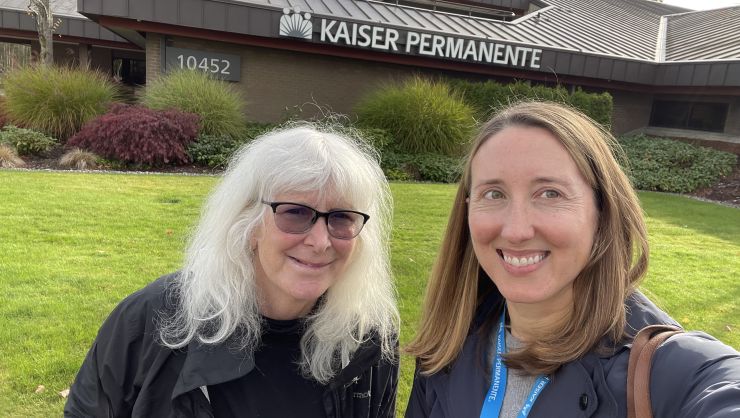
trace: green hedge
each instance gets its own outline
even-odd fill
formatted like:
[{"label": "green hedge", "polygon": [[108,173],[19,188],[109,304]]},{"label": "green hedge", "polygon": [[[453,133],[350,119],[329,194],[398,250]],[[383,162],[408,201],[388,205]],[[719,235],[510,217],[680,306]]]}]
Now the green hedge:
[{"label": "green hedge", "polygon": [[249,123],[240,132],[240,134],[234,137],[230,135],[215,135],[203,134],[199,135],[197,139],[189,145],[187,150],[193,162],[197,164],[220,169],[225,168],[233,154],[244,144],[249,142],[260,135],[272,129],[275,125],[260,123]]},{"label": "green hedge", "polygon": [[405,181],[421,181],[441,183],[453,183],[458,181],[462,173],[462,158],[446,156],[428,153],[418,154],[412,154],[400,153],[389,150],[385,150],[382,154],[381,161],[381,166],[388,180]]},{"label": "green hedge", "polygon": [[475,109],[476,117],[479,121],[485,121],[499,108],[518,101],[527,100],[536,100],[551,101],[570,105],[580,110],[600,124],[607,127],[611,125],[613,105],[612,96],[608,93],[588,93],[579,88],[570,93],[563,86],[551,87],[540,85],[533,85],[529,82],[519,81],[507,84],[503,84],[493,81],[479,82],[457,79],[452,79],[448,81],[454,90],[460,93],[464,101]]},{"label": "green hedge", "polygon": [[720,177],[730,174],[737,163],[737,155],[712,149],[688,144],[683,142],[640,135],[621,138],[619,142],[624,150],[629,164],[628,172],[636,188],[644,190],[684,193],[691,192],[704,187],[708,187],[718,181]]}]

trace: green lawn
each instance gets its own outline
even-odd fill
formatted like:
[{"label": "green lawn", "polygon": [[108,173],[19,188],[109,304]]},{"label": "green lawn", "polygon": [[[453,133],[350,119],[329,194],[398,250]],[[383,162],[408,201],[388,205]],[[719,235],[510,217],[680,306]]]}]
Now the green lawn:
[{"label": "green lawn", "polygon": [[[162,274],[177,269],[186,237],[198,216],[201,203],[217,179],[210,177],[60,173],[0,171],[0,402],[0,417],[41,417],[60,416],[64,400],[56,393],[69,386],[101,322],[120,299]],[[737,280],[740,269],[740,210],[669,195],[642,192],[641,196],[648,218],[652,250],[651,272],[643,289],[686,327],[704,329],[737,349],[740,345],[740,285]],[[396,208],[392,243],[394,271],[397,279],[403,323],[402,344],[409,341],[416,326],[425,280],[439,242],[454,192],[454,186],[422,184],[392,184]],[[403,411],[410,387],[413,364],[410,358],[403,358],[398,411]],[[47,387],[43,393],[34,393],[39,384]]]}]

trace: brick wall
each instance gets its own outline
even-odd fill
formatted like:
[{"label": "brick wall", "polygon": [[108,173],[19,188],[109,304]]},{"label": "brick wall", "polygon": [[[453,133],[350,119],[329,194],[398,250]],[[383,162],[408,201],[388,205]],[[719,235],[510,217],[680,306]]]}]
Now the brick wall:
[{"label": "brick wall", "polygon": [[633,130],[643,128],[648,125],[650,117],[652,105],[652,95],[648,94],[630,92],[610,91],[613,98],[612,133],[616,135],[620,135]]},{"label": "brick wall", "polygon": [[160,55],[161,44],[162,35],[151,33],[146,33],[146,40],[145,48],[146,54],[146,82],[149,83],[156,79],[159,75],[161,70]]},{"label": "brick wall", "polygon": [[[278,122],[298,113],[300,118],[308,118],[326,109],[339,113],[350,114],[358,100],[365,94],[383,83],[399,80],[420,73],[441,74],[419,68],[363,61],[334,57],[200,40],[189,38],[168,37],[168,45],[172,47],[194,49],[237,55],[241,57],[241,80],[233,85],[240,91],[247,103],[245,112],[249,121]],[[159,60],[161,35],[148,33],[146,46],[148,82],[160,72]]]}]

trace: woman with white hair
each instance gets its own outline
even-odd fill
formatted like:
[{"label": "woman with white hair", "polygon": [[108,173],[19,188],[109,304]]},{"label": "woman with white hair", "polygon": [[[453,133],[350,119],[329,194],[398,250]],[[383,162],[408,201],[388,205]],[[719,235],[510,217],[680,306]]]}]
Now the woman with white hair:
[{"label": "woman with white hair", "polygon": [[209,200],[189,246],[182,271],[159,279],[125,299],[105,321],[72,386],[65,409],[65,416],[310,417],[367,417],[394,416],[398,368],[397,342],[398,315],[390,270],[388,246],[391,223],[391,200],[388,185],[372,153],[361,143],[308,125],[268,133],[245,146],[236,156]]}]

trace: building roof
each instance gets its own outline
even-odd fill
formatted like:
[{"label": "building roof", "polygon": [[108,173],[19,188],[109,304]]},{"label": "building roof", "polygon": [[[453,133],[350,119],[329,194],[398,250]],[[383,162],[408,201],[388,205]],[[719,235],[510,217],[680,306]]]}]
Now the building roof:
[{"label": "building roof", "polygon": [[[268,41],[274,47],[356,56],[363,54],[370,59],[416,60],[414,65],[444,66],[456,60],[458,70],[496,74],[506,71],[501,64],[473,62],[459,55],[452,57],[438,53],[434,59],[420,52],[409,52],[406,36],[421,34],[428,36],[484,45],[500,44],[542,50],[539,64],[525,70],[541,73],[532,77],[575,77],[643,85],[709,87],[740,86],[740,6],[718,10],[695,11],[645,0],[509,0],[510,9],[523,10],[526,3],[529,13],[511,21],[483,18],[433,10],[374,0],[79,0],[78,11],[129,39],[144,44],[140,33],[150,31],[244,43]],[[320,22],[335,21],[395,30],[399,34],[398,43],[408,47],[403,50],[360,46],[350,42],[333,42],[330,48],[319,36],[302,39],[280,36],[280,21],[286,13],[302,21],[299,11],[310,14],[314,33],[319,33]],[[435,5],[435,0],[419,0],[417,4]],[[490,0],[501,7],[507,0]]]},{"label": "building roof", "polygon": [[[389,26],[509,42],[648,61],[657,61],[662,37],[666,48],[665,61],[726,59],[740,59],[740,6],[715,10],[695,11],[646,0],[547,0],[537,3],[542,8],[512,22],[489,19],[475,18],[371,0],[236,0],[235,3],[268,8],[292,8],[322,16],[381,24]],[[661,19],[664,15],[668,21],[667,28],[661,32]]]},{"label": "building roof", "polygon": [[[64,36],[89,39],[94,43],[98,41],[120,43],[122,47],[129,43],[127,40],[100,26],[77,12],[77,0],[50,0],[53,15],[61,21],[54,33],[60,37],[55,37],[56,41],[64,41]],[[36,23],[34,17],[29,14],[28,4],[30,0],[0,0],[0,37],[3,29],[28,32],[36,32]]]},{"label": "building roof", "polygon": [[678,61],[736,59],[740,58],[740,6],[703,11],[670,15],[666,17],[666,44],[665,61]]},{"label": "building roof", "polygon": [[[50,0],[51,7],[54,15],[61,16],[81,18],[85,17],[77,12],[77,0]],[[0,9],[7,9],[20,10],[26,12],[28,11],[29,0],[0,0]]]}]

